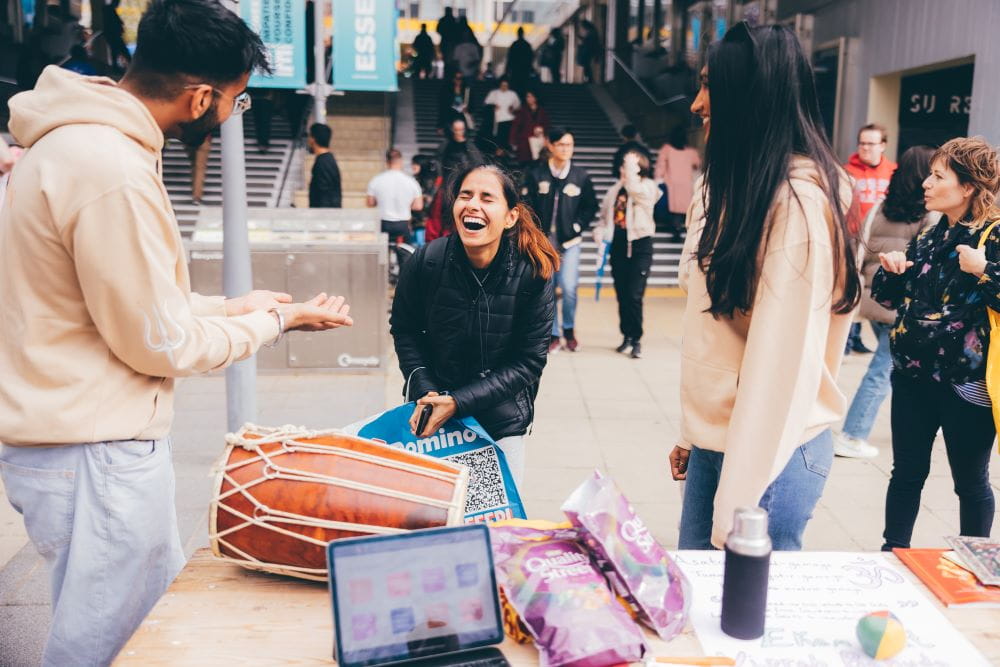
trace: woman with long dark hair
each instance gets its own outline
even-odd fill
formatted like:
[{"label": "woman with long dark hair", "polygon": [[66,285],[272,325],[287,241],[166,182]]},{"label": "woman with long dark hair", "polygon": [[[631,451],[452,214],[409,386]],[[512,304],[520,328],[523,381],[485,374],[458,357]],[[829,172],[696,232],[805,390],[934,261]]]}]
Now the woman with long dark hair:
[{"label": "woman with long dark hair", "polygon": [[861,233],[861,272],[866,285],[861,298],[860,316],[869,319],[878,342],[877,347],[847,413],[842,432],[834,434],[834,451],[837,456],[852,458],[870,458],[878,455],[878,450],[867,441],[879,409],[890,390],[890,374],[892,363],[890,350],[889,331],[896,318],[896,311],[877,304],[871,297],[871,282],[879,265],[879,253],[905,250],[909,244],[924,228],[937,222],[940,213],[926,211],[922,184],[930,171],[930,159],[935,149],[925,146],[914,146],[905,152],[891,178],[885,199],[876,205],[865,219]]},{"label": "woman with long dark hair", "polygon": [[846,230],[845,214],[851,198],[851,186],[825,138],[811,67],[794,33],[782,26],[750,27],[740,22],[710,49],[692,111],[702,117],[708,135],[705,174],[688,212],[688,233],[680,270],[689,295],[683,323],[681,382],[681,441],[669,455],[673,478],[686,480],[679,544],[681,549],[723,547],[737,507],[759,505],[769,512],[769,532],[775,549],[800,549],[803,531],[822,492],[833,458],[830,426],[842,417],[845,401],[835,382],[854,309],[860,297],[860,282]]},{"label": "woman with long dark hair", "polygon": [[409,397],[419,397],[410,426],[416,430],[419,414],[425,405],[433,406],[431,416],[419,437],[428,437],[452,416],[474,416],[505,453],[516,484],[523,479],[525,456],[523,437],[533,420],[535,398],[546,359],[555,306],[553,277],[560,259],[538,225],[532,210],[519,201],[513,177],[494,165],[469,165],[458,171],[450,181],[450,211],[456,233],[423,246],[405,265],[394,297],[390,329]]},{"label": "woman with long dark hair", "polygon": [[925,208],[943,213],[939,222],[922,233],[903,250],[879,253],[881,266],[872,282],[872,296],[879,304],[899,311],[890,335],[893,362],[891,411],[893,466],[886,498],[883,550],[909,547],[938,429],[942,431],[955,492],[959,499],[959,534],[989,538],[995,511],[995,499],[988,475],[996,432],[991,399],[986,384],[987,356],[991,334],[988,309],[1000,310],[1000,224],[1000,209],[995,202],[1000,184],[1000,164],[996,150],[980,137],[952,139],[939,148],[931,158],[930,174],[923,183]]}]

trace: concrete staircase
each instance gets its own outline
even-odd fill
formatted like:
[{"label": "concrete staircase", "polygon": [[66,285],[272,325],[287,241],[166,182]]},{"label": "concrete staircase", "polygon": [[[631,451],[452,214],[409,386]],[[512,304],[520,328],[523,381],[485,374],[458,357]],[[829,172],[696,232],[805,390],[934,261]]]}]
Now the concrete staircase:
[{"label": "concrete staircase", "polygon": [[[343,208],[364,208],[366,204],[366,193],[368,182],[376,175],[385,169],[385,153],[390,145],[392,130],[392,121],[386,94],[377,93],[352,92],[331,99],[328,105],[327,122],[333,130],[331,149],[337,161],[342,176]],[[294,202],[296,207],[308,207],[308,185],[311,179],[313,156],[306,154],[302,162],[303,166],[302,179],[303,189],[297,191]]]},{"label": "concrete staircase", "polygon": [[[277,206],[283,182],[292,153],[293,143],[289,127],[280,114],[275,114],[272,123],[272,138],[270,148],[266,154],[259,151],[254,136],[254,119],[250,112],[244,115],[244,148],[246,160],[247,202],[250,207],[270,207]],[[191,163],[182,144],[171,139],[163,149],[163,176],[178,222],[181,233],[185,239],[191,236],[200,208],[191,202]],[[222,206],[221,141],[217,132],[213,138],[205,184],[203,206]]]},{"label": "concrete staircase", "polygon": [[[588,86],[575,84],[542,84],[538,90],[541,105],[546,109],[553,124],[570,129],[574,135],[576,146],[573,162],[587,170],[593,180],[599,201],[616,180],[611,173],[612,156],[620,143],[618,132]],[[414,80],[413,87],[418,149],[420,153],[434,153],[441,141],[441,136],[436,133],[438,93],[442,82],[437,80]],[[657,233],[654,239],[654,258],[649,281],[649,286],[672,287],[677,286],[677,268],[682,244],[669,241],[669,234]],[[599,250],[586,234],[584,238],[581,269],[581,284],[592,285],[597,283],[596,272]],[[492,87],[492,82],[477,81],[471,84],[470,104],[474,115],[481,109],[484,98]],[[602,285],[612,285],[610,265],[606,270]]]}]

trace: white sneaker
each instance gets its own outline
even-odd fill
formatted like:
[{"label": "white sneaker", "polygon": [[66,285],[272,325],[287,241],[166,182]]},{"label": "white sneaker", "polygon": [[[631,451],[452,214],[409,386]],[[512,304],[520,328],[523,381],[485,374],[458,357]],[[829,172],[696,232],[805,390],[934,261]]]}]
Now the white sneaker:
[{"label": "white sneaker", "polygon": [[834,455],[849,458],[873,458],[878,455],[879,450],[862,439],[855,438],[841,433],[833,433],[833,443]]}]

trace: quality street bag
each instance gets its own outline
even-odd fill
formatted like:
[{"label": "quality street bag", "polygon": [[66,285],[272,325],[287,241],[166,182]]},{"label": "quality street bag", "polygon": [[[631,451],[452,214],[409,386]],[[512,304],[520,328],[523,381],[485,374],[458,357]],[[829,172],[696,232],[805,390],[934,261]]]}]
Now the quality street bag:
[{"label": "quality street bag", "polygon": [[417,438],[410,429],[409,421],[416,404],[411,402],[347,426],[343,429],[345,433],[385,443],[392,447],[431,456],[467,466],[470,472],[465,515],[466,524],[526,517],[521,500],[503,452],[474,418],[450,419],[434,434],[427,438]]}]

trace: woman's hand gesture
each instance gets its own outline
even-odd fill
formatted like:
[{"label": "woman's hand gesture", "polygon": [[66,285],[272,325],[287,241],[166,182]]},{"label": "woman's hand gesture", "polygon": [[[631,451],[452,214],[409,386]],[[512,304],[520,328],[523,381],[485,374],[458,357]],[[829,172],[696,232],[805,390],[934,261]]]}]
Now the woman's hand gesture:
[{"label": "woman's hand gesture", "polygon": [[[414,411],[409,421],[411,431],[419,438],[428,437],[439,429],[445,422],[456,414],[457,404],[454,398],[448,394],[443,396],[433,390],[417,401]],[[432,412],[422,433],[416,432],[420,414],[425,405],[432,405]]]},{"label": "woman's hand gesture", "polygon": [[888,273],[899,275],[903,274],[908,269],[913,266],[913,262],[907,260],[904,252],[900,251],[893,251],[888,253],[879,253],[879,258],[882,268]]}]

